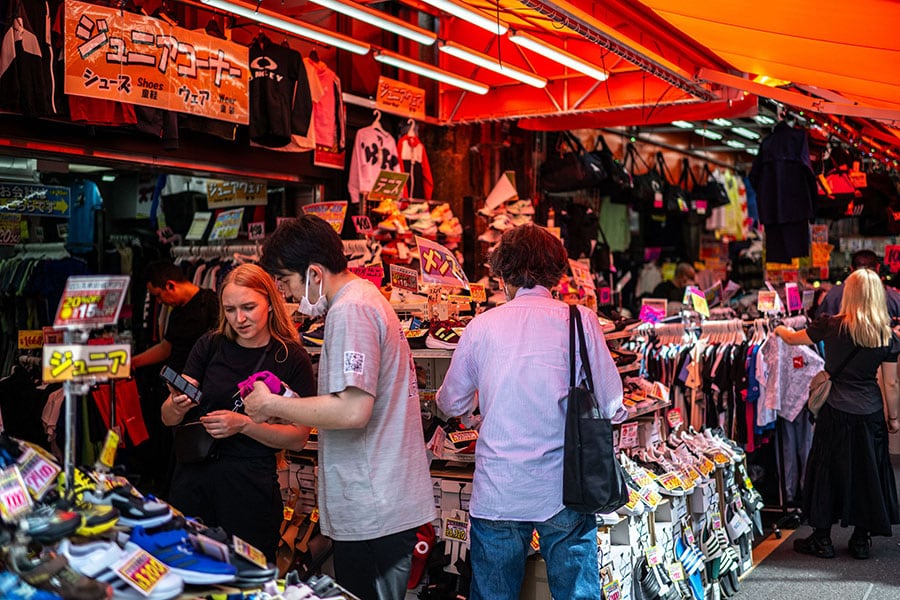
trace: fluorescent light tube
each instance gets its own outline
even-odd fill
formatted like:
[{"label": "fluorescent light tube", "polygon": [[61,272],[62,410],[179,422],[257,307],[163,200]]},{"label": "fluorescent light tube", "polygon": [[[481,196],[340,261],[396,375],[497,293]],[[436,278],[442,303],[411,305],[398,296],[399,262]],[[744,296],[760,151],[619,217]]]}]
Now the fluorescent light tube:
[{"label": "fluorescent light tube", "polygon": [[729,139],[724,142],[727,146],[732,148],[739,149],[744,149],[746,146],[746,144],[737,140]]},{"label": "fluorescent light tube", "polygon": [[703,137],[714,140],[719,140],[723,138],[723,135],[717,132],[710,130],[697,128],[699,129],[694,129],[694,133]]},{"label": "fluorescent light tube", "polygon": [[731,130],[732,132],[750,140],[756,140],[761,136],[757,132],[747,129],[743,127],[733,127]]},{"label": "fluorescent light tube", "polygon": [[479,27],[495,35],[504,35],[509,29],[507,25],[495,17],[471,7],[462,2],[455,0],[423,0],[425,3]]},{"label": "fluorescent light tube", "polygon": [[503,64],[491,56],[474,51],[453,42],[444,42],[439,47],[440,51],[483,68],[519,81],[537,88],[544,88],[547,84],[547,80],[522,69],[507,64]]},{"label": "fluorescent light tube", "polygon": [[413,25],[393,16],[354,2],[338,0],[309,0],[309,1],[360,21],[368,23],[395,34],[409,39],[423,45],[433,45],[438,36],[434,33]]},{"label": "fluorescent light tube", "polygon": [[684,129],[693,129],[694,125],[690,122],[682,120],[671,121],[671,123],[673,126]]},{"label": "fluorescent light tube", "polygon": [[481,95],[485,95],[490,88],[482,83],[463,77],[422,62],[413,60],[396,53],[384,50],[380,50],[375,53],[374,57],[376,61],[432,79]]},{"label": "fluorescent light tube", "polygon": [[727,119],[721,118],[716,118],[711,120],[712,123],[718,126],[724,127],[728,127],[732,125],[732,122]]},{"label": "fluorescent light tube", "polygon": [[359,42],[349,37],[309,24],[286,18],[272,11],[261,8],[257,9],[247,5],[231,2],[227,0],[200,0],[205,4],[260,23],[282,31],[312,40],[360,55],[369,53],[370,45]]},{"label": "fluorescent light tube", "polygon": [[507,37],[510,41],[563,65],[599,81],[608,80],[609,74],[591,64],[591,63],[535,37],[521,32],[511,31]]}]

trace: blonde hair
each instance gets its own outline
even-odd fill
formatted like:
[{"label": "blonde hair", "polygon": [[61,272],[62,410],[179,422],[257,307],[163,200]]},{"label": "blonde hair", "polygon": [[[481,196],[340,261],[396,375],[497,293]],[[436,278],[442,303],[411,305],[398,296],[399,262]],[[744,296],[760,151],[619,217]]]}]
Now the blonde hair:
[{"label": "blonde hair", "polygon": [[855,345],[868,348],[874,348],[888,345],[892,335],[884,288],[879,276],[873,271],[866,269],[858,269],[850,274],[844,284],[840,314],[843,318],[842,327],[846,327]]},{"label": "blonde hair", "polygon": [[288,352],[288,344],[300,344],[299,335],[293,325],[283,295],[279,292],[271,275],[255,264],[242,264],[237,267],[227,274],[219,289],[219,307],[220,313],[218,331],[231,341],[235,341],[238,336],[225,317],[224,308],[221,301],[222,293],[227,285],[234,284],[254,290],[267,298],[271,311],[268,316],[267,325],[270,335],[279,342],[285,351],[285,359]]}]

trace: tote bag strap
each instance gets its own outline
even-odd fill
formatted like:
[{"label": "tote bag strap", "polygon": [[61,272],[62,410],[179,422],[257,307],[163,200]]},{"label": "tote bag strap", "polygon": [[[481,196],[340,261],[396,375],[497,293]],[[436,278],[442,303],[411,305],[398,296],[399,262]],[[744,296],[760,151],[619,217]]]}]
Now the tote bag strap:
[{"label": "tote bag strap", "polygon": [[570,305],[570,339],[569,343],[570,365],[570,387],[576,387],[575,350],[575,338],[578,337],[580,354],[588,390],[593,395],[595,390],[589,360],[581,315],[576,305]]}]

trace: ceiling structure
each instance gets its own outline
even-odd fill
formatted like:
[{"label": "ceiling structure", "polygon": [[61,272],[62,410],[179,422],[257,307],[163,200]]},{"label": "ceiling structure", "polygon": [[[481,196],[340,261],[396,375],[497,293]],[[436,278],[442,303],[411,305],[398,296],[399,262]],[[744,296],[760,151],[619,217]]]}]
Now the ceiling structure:
[{"label": "ceiling structure", "polygon": [[[379,74],[424,87],[429,95],[429,120],[443,125],[515,118],[523,129],[550,130],[620,126],[658,126],[687,120],[702,127],[712,118],[736,119],[749,126],[757,110],[757,97],[770,98],[798,112],[820,115],[820,127],[830,128],[824,136],[872,147],[887,163],[900,157],[900,36],[895,31],[900,19],[900,3],[888,0],[757,1],[750,7],[746,1],[635,0],[408,0],[377,2],[346,0],[228,0],[237,4],[279,15],[289,22],[312,24],[368,44],[369,51],[360,55],[319,45],[319,52],[334,52],[338,61],[351,61],[353,77],[348,87],[359,96],[372,95]],[[469,91],[387,65],[380,58],[392,52],[473,82],[483,93]],[[414,41],[387,32],[371,18],[351,10],[360,7],[371,15],[384,15],[423,30],[427,38]],[[584,74],[552,57],[553,49],[595,67],[606,77]],[[187,3],[208,9],[219,0],[183,0]],[[516,73],[534,76],[528,84],[513,79]],[[239,28],[252,20],[243,15],[233,21]],[[342,5],[350,7],[351,15],[338,13]],[[535,43],[516,42],[524,36]],[[479,55],[481,64],[466,51]]]}]

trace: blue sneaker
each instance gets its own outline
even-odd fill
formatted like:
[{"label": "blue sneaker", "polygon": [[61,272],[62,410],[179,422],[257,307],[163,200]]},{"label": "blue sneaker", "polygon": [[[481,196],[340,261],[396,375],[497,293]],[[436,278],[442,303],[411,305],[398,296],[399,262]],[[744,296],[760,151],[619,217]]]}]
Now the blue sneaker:
[{"label": "blue sneaker", "polygon": [[60,596],[54,593],[38,589],[33,587],[21,579],[13,573],[8,571],[4,571],[0,573],[0,598],[7,600],[62,600]]},{"label": "blue sneaker", "polygon": [[171,571],[179,575],[185,583],[204,585],[229,582],[234,580],[237,569],[233,566],[203,554],[194,548],[187,531],[182,529],[168,530],[150,535],[143,527],[138,526],[133,529],[126,547],[126,551],[138,546],[171,568]]}]

